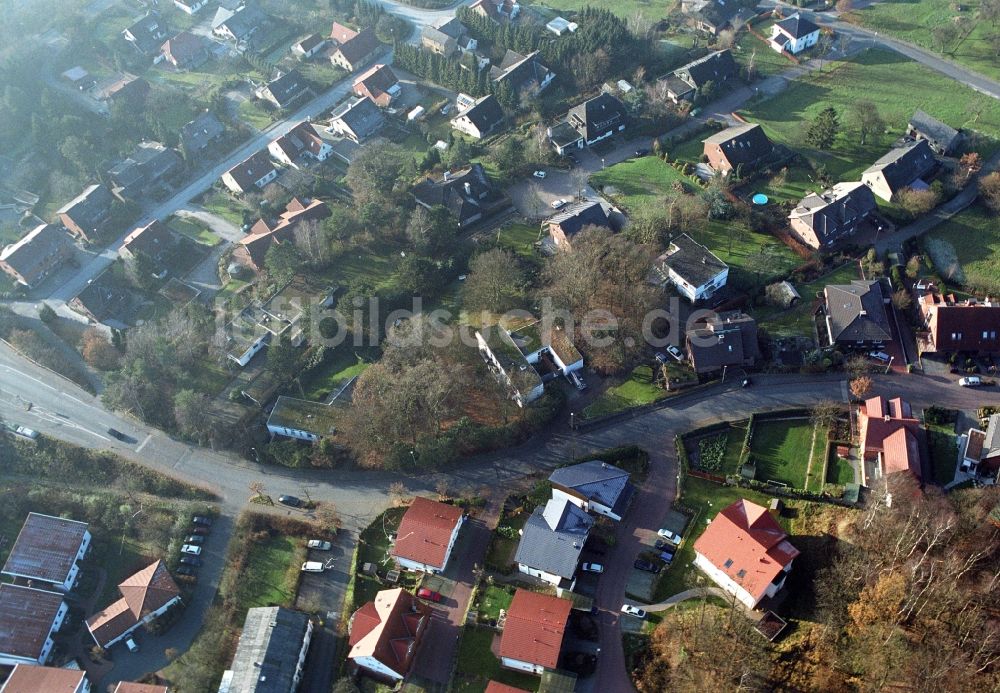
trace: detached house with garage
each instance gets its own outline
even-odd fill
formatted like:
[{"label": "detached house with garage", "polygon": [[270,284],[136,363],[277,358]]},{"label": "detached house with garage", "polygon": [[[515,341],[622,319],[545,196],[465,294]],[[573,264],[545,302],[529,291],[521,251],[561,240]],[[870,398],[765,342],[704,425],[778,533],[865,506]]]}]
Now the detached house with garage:
[{"label": "detached house with garage", "polygon": [[314,56],[320,52],[327,46],[327,40],[320,35],[315,33],[309,35],[293,44],[290,51],[300,60],[305,60]]},{"label": "detached house with garage", "polygon": [[45,665],[54,647],[53,635],[60,629],[68,612],[68,607],[62,593],[7,583],[0,583],[0,666],[13,666],[20,663]]},{"label": "detached house with garage", "polygon": [[158,560],[144,569],[125,579],[118,587],[123,597],[87,619],[86,625],[97,646],[105,649],[126,638],[139,627],[152,621],[181,600],[180,591],[162,560]]},{"label": "detached house with garage", "polygon": [[30,582],[33,586],[68,593],[75,585],[79,572],[79,563],[89,551],[91,536],[86,523],[32,512],[28,515],[0,572],[17,582]]},{"label": "detached house with garage", "polygon": [[14,243],[6,246],[0,253],[0,268],[16,282],[28,288],[36,287],[52,272],[57,269],[73,255],[73,243],[62,228],[48,224],[41,224]]},{"label": "detached house with garage", "polygon": [[543,91],[552,81],[556,75],[540,62],[540,52],[536,51],[523,55],[508,49],[499,65],[495,65],[490,68],[490,79],[495,86],[506,84],[510,86],[514,92],[518,94],[526,89],[530,89],[537,93]]},{"label": "detached house with garage", "polygon": [[476,139],[482,139],[491,135],[500,130],[504,124],[505,118],[503,111],[499,103],[493,95],[488,95],[479,99],[470,107],[451,120],[452,128]]},{"label": "detached house with garage", "polygon": [[372,28],[367,28],[357,32],[335,22],[330,38],[335,42],[336,46],[330,57],[332,64],[340,67],[348,72],[354,72],[372,62],[383,47]]},{"label": "detached house with garage", "polygon": [[598,460],[589,461],[556,469],[549,477],[549,481],[552,485],[552,499],[557,500],[564,500],[588,512],[592,512],[620,522],[634,495],[635,489],[631,483],[629,473],[611,464]]},{"label": "detached house with garage", "polygon": [[352,615],[348,625],[350,650],[347,658],[355,668],[376,678],[393,684],[405,678],[410,670],[431,619],[430,608],[404,589],[396,588],[378,592],[374,600],[365,604]]},{"label": "detached house with garage", "polygon": [[685,335],[687,355],[693,369],[698,374],[714,373],[730,367],[752,367],[760,356],[757,325],[753,318],[738,311],[728,311],[716,314],[707,321],[706,327],[688,330]]},{"label": "detached house with garage", "polygon": [[404,514],[396,534],[395,542],[390,554],[402,569],[436,574],[444,572],[465,517],[460,507],[439,502],[417,496]]},{"label": "detached house with garage", "polygon": [[280,109],[288,109],[306,95],[312,93],[310,86],[297,70],[291,70],[269,82],[257,91],[257,96],[262,99],[267,100]]},{"label": "detached house with garage", "polygon": [[556,151],[561,155],[573,149],[592,145],[625,130],[628,123],[628,112],[626,106],[614,96],[603,93],[570,109],[564,122],[548,129],[548,135]]},{"label": "detached house with garage", "polygon": [[181,70],[189,70],[197,68],[206,62],[210,56],[202,37],[183,31],[161,45],[161,54],[164,60],[176,69]]},{"label": "detached house with garage", "polygon": [[788,536],[768,509],[742,498],[721,511],[711,522],[695,543],[695,565],[723,589],[734,596],[748,608],[753,609],[765,598],[774,597],[784,585],[794,560],[800,553],[788,540]]},{"label": "detached house with garage", "polygon": [[563,590],[572,591],[575,585],[576,575],[581,553],[595,519],[564,495],[558,498],[553,497],[544,505],[536,508],[521,530],[521,537],[514,559],[520,572],[554,585],[559,595]]},{"label": "detached house with garage", "polygon": [[213,112],[206,111],[182,127],[180,135],[180,145],[182,149],[189,158],[203,151],[222,138],[225,133],[225,128]]},{"label": "detached house with garage", "polygon": [[332,152],[332,146],[322,139],[312,124],[306,121],[302,121],[295,126],[286,134],[272,141],[267,148],[273,158],[281,163],[298,169],[301,161],[306,158],[321,162],[326,160]]},{"label": "detached house with garage", "polygon": [[824,301],[820,310],[826,326],[827,338],[825,346],[839,346],[851,349],[865,350],[881,348],[885,343],[893,340],[887,311],[891,301],[889,292],[881,280],[855,280],[845,285],[827,285],[824,289]]},{"label": "detached house with garage", "polygon": [[510,200],[493,185],[481,163],[476,163],[457,172],[445,171],[439,179],[427,177],[413,188],[411,192],[417,203],[429,210],[439,205],[447,208],[460,228],[465,228],[509,206]]},{"label": "detached house with garage", "polygon": [[238,194],[249,192],[256,192],[262,189],[277,177],[278,172],[268,156],[265,150],[260,150],[222,175],[221,179],[224,185],[232,192]]},{"label": "detached house with garage", "polygon": [[909,402],[898,397],[891,399],[879,396],[870,398],[859,407],[857,419],[859,434],[859,446],[864,454],[860,471],[863,485],[870,486],[876,481],[890,474],[901,472],[909,472],[919,481],[923,479],[925,466],[922,450],[926,448],[925,434],[918,419],[914,417]]},{"label": "detached house with garage", "polygon": [[686,234],[680,234],[671,241],[667,251],[657,258],[654,267],[654,274],[661,282],[673,284],[680,294],[692,302],[710,298],[715,292],[724,287],[728,279],[729,267],[704,246],[699,244]]},{"label": "detached house with garage", "polygon": [[353,90],[355,95],[362,98],[366,97],[375,103],[380,108],[387,108],[400,93],[401,89],[398,78],[389,66],[382,64],[376,64],[359,76],[353,83]]},{"label": "detached house with garage", "polygon": [[358,98],[338,108],[332,113],[329,130],[356,143],[361,143],[375,135],[385,124],[385,118],[382,112],[372,100],[365,98]]},{"label": "detached house with garage", "polygon": [[542,227],[546,229],[556,248],[567,251],[571,250],[573,240],[578,233],[585,228],[592,227],[611,229],[612,224],[601,200],[584,199],[566,206],[556,214],[543,222]]},{"label": "detached house with garage", "polygon": [[500,662],[505,667],[538,675],[547,670],[554,670],[558,667],[559,659],[572,605],[569,600],[518,588],[508,610],[500,641]]},{"label": "detached house with garage", "polygon": [[122,31],[123,37],[142,55],[150,56],[156,54],[160,46],[167,35],[167,27],[157,11],[149,13]]},{"label": "detached house with garage", "polygon": [[831,246],[838,242],[848,238],[861,229],[865,221],[876,209],[876,202],[871,189],[862,182],[839,182],[821,193],[811,193],[802,199],[789,215],[790,225],[793,235],[809,247],[817,249]]},{"label": "detached house with garage", "polygon": [[784,51],[796,55],[813,46],[818,42],[820,34],[820,27],[797,12],[772,25],[769,45],[779,53]]},{"label": "detached house with garage", "polygon": [[862,173],[861,180],[877,196],[889,202],[903,188],[927,189],[928,185],[920,178],[935,169],[936,163],[934,154],[926,140],[919,140],[901,147],[895,147]]},{"label": "detached house with garage", "polygon": [[774,146],[759,124],[750,123],[727,128],[704,140],[704,154],[710,167],[724,176],[736,171],[738,175],[750,173],[763,161],[772,155]]}]

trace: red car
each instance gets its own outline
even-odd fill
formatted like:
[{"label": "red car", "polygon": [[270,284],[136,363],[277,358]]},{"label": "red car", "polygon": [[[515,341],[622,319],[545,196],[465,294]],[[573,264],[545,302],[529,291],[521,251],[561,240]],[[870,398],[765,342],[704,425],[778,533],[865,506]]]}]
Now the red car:
[{"label": "red car", "polygon": [[441,602],[442,596],[439,592],[433,591],[427,588],[420,588],[417,593],[417,595],[419,598],[428,600],[436,603]]}]

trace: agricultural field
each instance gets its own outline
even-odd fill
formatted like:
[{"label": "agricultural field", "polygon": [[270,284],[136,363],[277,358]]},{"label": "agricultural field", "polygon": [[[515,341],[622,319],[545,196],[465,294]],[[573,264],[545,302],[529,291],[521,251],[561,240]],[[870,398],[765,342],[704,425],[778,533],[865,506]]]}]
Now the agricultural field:
[{"label": "agricultural field", "polygon": [[925,252],[929,255],[937,270],[947,282],[962,285],[975,292],[994,294],[1000,291],[1000,228],[995,217],[983,205],[974,205],[956,215],[927,234],[921,241]]}]

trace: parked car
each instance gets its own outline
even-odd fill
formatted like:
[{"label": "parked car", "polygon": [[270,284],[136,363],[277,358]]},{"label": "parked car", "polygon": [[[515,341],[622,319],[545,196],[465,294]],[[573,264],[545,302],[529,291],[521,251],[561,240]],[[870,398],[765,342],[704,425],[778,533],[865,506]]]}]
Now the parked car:
[{"label": "parked car", "polygon": [[553,209],[558,210],[565,206],[568,203],[563,199],[558,199],[553,201],[550,205]]},{"label": "parked car", "polygon": [[661,528],[657,533],[659,537],[675,544],[680,544],[682,539],[681,536],[665,528]]},{"label": "parked car", "polygon": [[646,148],[641,148],[636,150],[635,151],[635,157],[644,157],[650,154],[650,150]]},{"label": "parked car", "polygon": [[324,551],[330,550],[332,546],[331,542],[322,540],[312,539],[307,542],[307,548],[312,549]]},{"label": "parked car", "polygon": [[543,179],[546,177],[546,172],[542,170],[537,170],[533,172],[533,176],[536,178]]},{"label": "parked car", "polygon": [[211,518],[204,516],[199,516],[197,515],[192,518],[192,524],[208,527],[212,526],[213,522],[212,522]]},{"label": "parked car", "polygon": [[623,604],[621,608],[622,613],[634,616],[643,620],[646,616],[646,612],[642,609],[636,606],[627,604]]},{"label": "parked car", "polygon": [[656,361],[661,364],[665,364],[667,361],[667,357],[664,353],[660,352],[656,352],[654,356]]},{"label": "parked car", "polygon": [[577,390],[581,391],[586,390],[587,386],[585,382],[581,376],[576,372],[574,371],[569,373],[569,378]]},{"label": "parked car", "polygon": [[17,426],[14,429],[14,433],[25,438],[33,440],[37,439],[39,435],[38,431],[22,426]]},{"label": "parked car", "polygon": [[126,639],[125,644],[129,652],[135,653],[139,651],[139,647],[133,638],[130,637]]},{"label": "parked car", "polygon": [[320,573],[324,572],[325,568],[323,563],[318,561],[307,561],[302,564],[301,569],[302,572],[307,572]]},{"label": "parked car", "polygon": [[195,556],[181,556],[179,560],[180,564],[184,565],[197,567],[202,565],[202,560]]},{"label": "parked car", "polygon": [[296,497],[288,495],[281,495],[278,499],[279,503],[290,507],[297,508],[301,507],[303,504],[302,500]]},{"label": "parked car", "polygon": [[643,559],[636,559],[633,564],[635,569],[656,574],[661,571],[661,566],[655,564],[650,561]]},{"label": "parked car", "polygon": [[668,345],[665,350],[678,362],[682,362],[684,358],[684,352],[674,345]]},{"label": "parked car", "polygon": [[176,568],[175,572],[178,575],[190,577],[196,575],[196,571],[192,567],[185,565],[181,565]]},{"label": "parked car", "polygon": [[186,544],[197,545],[202,545],[206,539],[203,536],[195,535],[189,535],[184,540]]},{"label": "parked car", "polygon": [[423,599],[436,603],[440,602],[442,599],[442,595],[438,592],[428,589],[430,588],[422,587],[417,591],[417,597]]},{"label": "parked car", "polygon": [[184,544],[181,548],[181,553],[190,555],[199,556],[202,551],[202,547],[194,545]]},{"label": "parked car", "polygon": [[883,363],[887,363],[891,360],[891,356],[885,352],[881,351],[874,351],[867,354],[872,358],[882,362]]},{"label": "parked car", "polygon": [[676,545],[661,539],[657,539],[655,542],[655,548],[658,550],[671,549],[675,548]]},{"label": "parked car", "polygon": [[604,572],[604,566],[599,563],[592,563],[588,562],[582,564],[582,569],[584,572],[597,573],[599,574]]},{"label": "parked car", "polygon": [[674,557],[674,552],[665,551],[661,552],[659,558],[669,565],[672,561]]},{"label": "parked car", "polygon": [[125,441],[126,439],[125,434],[113,428],[108,428],[107,433],[113,437],[121,441]]},{"label": "parked car", "polygon": [[207,536],[210,532],[209,528],[196,526],[190,529],[192,535],[203,536]]},{"label": "parked car", "polygon": [[979,376],[968,376],[959,379],[958,384],[962,387],[978,387],[983,385],[983,379]]}]

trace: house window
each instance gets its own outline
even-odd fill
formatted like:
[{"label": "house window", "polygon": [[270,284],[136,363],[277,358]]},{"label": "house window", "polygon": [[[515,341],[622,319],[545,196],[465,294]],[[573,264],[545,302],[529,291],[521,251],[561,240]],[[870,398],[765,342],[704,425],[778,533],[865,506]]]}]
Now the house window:
[{"label": "house window", "polygon": [[737,578],[743,579],[746,575],[746,570],[744,569],[740,569],[737,573]]},{"label": "house window", "polygon": [[733,559],[727,559],[724,564],[724,568],[730,568],[733,564]]},{"label": "house window", "polygon": [[983,339],[988,339],[988,331],[983,331],[982,336]]}]

